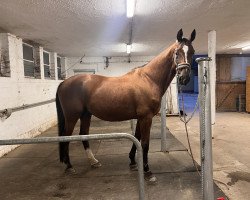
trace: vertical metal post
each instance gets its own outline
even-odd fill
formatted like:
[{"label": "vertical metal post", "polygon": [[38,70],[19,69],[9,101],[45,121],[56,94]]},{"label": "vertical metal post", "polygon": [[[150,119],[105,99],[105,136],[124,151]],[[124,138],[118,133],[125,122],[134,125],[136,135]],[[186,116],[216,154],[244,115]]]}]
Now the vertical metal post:
[{"label": "vertical metal post", "polygon": [[166,152],[167,150],[167,145],[166,130],[166,93],[165,93],[162,98],[161,103],[161,150],[162,152]]},{"label": "vertical metal post", "polygon": [[212,127],[211,120],[211,89],[209,67],[209,61],[211,61],[211,58],[199,58],[195,60],[198,62],[199,94],[200,116],[200,133],[201,155],[201,170],[202,176],[202,190],[203,200],[214,200],[213,175],[213,171],[212,152],[212,130],[211,125]]},{"label": "vertical metal post", "polygon": [[135,135],[135,119],[131,119],[130,122],[131,127],[132,135]]},{"label": "vertical metal post", "polygon": [[209,74],[211,93],[211,115],[212,133],[212,138],[214,135],[214,129],[216,114],[216,91],[215,93],[216,87],[216,31],[214,30],[208,32],[208,57],[210,57],[212,59],[210,63],[209,64]]}]

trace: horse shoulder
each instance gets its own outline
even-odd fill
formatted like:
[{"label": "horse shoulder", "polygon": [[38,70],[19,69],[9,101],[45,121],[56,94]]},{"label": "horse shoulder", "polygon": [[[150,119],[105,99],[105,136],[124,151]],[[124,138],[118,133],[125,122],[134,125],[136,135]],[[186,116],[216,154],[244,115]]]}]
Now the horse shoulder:
[{"label": "horse shoulder", "polygon": [[161,100],[160,91],[156,84],[146,77],[143,77],[143,75],[140,75],[137,80],[134,84],[136,89],[135,93],[137,104],[137,110],[138,114],[142,115],[149,114],[154,115],[158,113],[159,112]]}]

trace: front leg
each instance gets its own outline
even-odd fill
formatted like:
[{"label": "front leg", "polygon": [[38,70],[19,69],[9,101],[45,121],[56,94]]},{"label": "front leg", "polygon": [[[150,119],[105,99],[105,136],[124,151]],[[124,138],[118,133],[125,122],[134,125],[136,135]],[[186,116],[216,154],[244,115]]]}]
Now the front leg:
[{"label": "front leg", "polygon": [[141,143],[143,151],[143,164],[144,168],[145,178],[147,180],[151,183],[155,183],[157,180],[157,179],[152,173],[149,169],[148,160],[149,143],[150,137],[150,131],[152,123],[152,117],[146,117],[148,118],[143,118],[140,123],[141,141]]}]

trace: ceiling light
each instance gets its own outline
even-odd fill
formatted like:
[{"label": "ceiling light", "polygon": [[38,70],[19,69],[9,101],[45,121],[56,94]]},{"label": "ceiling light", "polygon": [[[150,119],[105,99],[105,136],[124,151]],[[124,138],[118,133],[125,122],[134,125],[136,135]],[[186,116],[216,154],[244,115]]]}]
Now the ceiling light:
[{"label": "ceiling light", "polygon": [[135,0],[127,0],[127,17],[129,18],[133,17],[135,8]]},{"label": "ceiling light", "polygon": [[249,50],[250,48],[250,46],[245,46],[247,47],[243,47],[242,50]]},{"label": "ceiling light", "polygon": [[131,45],[127,44],[127,54],[130,54],[131,52]]}]

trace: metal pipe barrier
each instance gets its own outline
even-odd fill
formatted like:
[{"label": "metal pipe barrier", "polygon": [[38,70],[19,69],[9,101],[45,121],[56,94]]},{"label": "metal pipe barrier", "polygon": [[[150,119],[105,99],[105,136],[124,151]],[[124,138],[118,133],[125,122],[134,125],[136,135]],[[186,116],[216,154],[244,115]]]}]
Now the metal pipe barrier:
[{"label": "metal pipe barrier", "polygon": [[7,118],[14,112],[15,112],[26,109],[39,106],[51,103],[55,101],[55,99],[52,99],[44,101],[31,104],[24,104],[21,106],[14,107],[12,108],[8,108],[1,110],[0,111],[0,118],[5,116]]},{"label": "metal pipe barrier", "polygon": [[50,137],[41,137],[26,139],[16,139],[0,140],[0,145],[7,145],[26,144],[41,143],[62,142],[78,141],[95,140],[101,140],[112,139],[125,138],[130,140],[136,145],[137,151],[137,161],[138,169],[139,189],[139,198],[140,200],[144,200],[144,182],[143,161],[143,157],[142,148],[140,143],[135,137],[130,134],[126,133],[113,133],[109,134],[103,134],[83,135],[70,136]]},{"label": "metal pipe barrier", "polygon": [[204,200],[214,200],[213,176],[213,171],[212,148],[212,140],[211,107],[211,86],[210,79],[209,62],[212,59],[207,57],[205,58],[199,58],[195,60],[198,64],[198,68],[199,90],[199,101],[200,109],[199,113],[200,121],[200,134],[201,156],[201,162],[202,194]]}]

